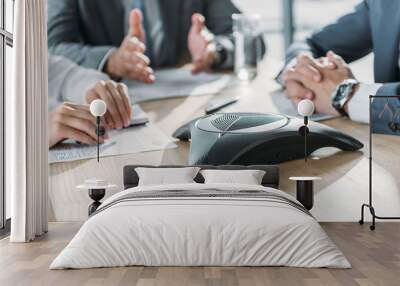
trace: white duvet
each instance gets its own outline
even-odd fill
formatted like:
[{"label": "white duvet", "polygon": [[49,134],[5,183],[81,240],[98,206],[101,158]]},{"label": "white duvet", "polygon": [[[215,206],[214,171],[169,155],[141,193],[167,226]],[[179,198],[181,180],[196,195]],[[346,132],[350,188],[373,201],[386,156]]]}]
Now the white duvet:
[{"label": "white duvet", "polygon": [[[70,243],[51,264],[50,269],[106,267],[112,267],[133,265],[156,266],[279,266],[349,268],[350,264],[313,217],[288,204],[254,198],[211,198],[184,197],[186,198],[156,198],[117,202],[108,206],[87,220]],[[101,206],[106,206],[122,197],[135,192],[179,190],[202,191],[213,188],[228,191],[251,190],[264,191],[286,197],[295,202],[294,198],[278,190],[259,186],[220,184],[184,184],[133,188],[119,193],[106,200]]]}]

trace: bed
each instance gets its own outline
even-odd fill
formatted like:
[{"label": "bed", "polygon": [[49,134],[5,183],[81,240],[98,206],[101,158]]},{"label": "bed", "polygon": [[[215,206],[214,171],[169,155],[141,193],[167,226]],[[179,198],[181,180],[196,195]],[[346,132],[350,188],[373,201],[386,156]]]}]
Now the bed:
[{"label": "bed", "polygon": [[[282,266],[316,268],[322,267],[337,268],[351,268],[350,264],[343,254],[330,239],[318,223],[306,209],[291,196],[279,190],[279,170],[277,166],[197,166],[203,170],[260,170],[265,171],[260,185],[253,185],[230,183],[205,183],[202,174],[198,173],[194,178],[194,183],[140,186],[137,168],[155,168],[151,166],[125,166],[124,171],[124,184],[125,190],[112,196],[103,202],[99,208],[84,224],[72,240],[50,265],[50,269],[65,269],[132,266],[136,265],[147,266]],[[170,165],[157,168],[170,168]]]}]

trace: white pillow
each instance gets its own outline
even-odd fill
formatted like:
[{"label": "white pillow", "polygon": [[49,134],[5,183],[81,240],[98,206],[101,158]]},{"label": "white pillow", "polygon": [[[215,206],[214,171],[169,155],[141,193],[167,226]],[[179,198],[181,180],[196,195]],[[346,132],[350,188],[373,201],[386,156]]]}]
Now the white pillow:
[{"label": "white pillow", "polygon": [[135,169],[139,177],[139,181],[138,186],[162,185],[171,184],[180,184],[195,183],[194,179],[199,172],[200,168],[196,167],[172,168],[151,168],[139,167]]},{"label": "white pillow", "polygon": [[206,184],[219,183],[235,184],[258,185],[262,185],[262,180],[266,172],[261,170],[223,170],[207,169],[200,172],[204,178]]}]

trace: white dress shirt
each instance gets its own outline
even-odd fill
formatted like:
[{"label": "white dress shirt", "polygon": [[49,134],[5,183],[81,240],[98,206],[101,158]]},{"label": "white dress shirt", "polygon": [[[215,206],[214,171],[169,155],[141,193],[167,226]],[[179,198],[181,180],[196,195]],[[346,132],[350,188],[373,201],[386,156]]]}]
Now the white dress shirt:
[{"label": "white dress shirt", "polygon": [[383,84],[374,84],[360,83],[359,89],[353,96],[350,100],[348,104],[348,113],[351,120],[358,122],[365,123],[369,123],[369,95],[376,95],[377,92],[382,85]]},{"label": "white dress shirt", "polygon": [[[376,95],[378,91],[382,86],[382,84],[376,83],[370,84],[364,83],[360,83],[360,86],[357,92],[353,95],[352,99],[348,102],[349,116],[354,121],[365,123],[369,123],[369,95]],[[400,68],[400,55],[398,61],[398,65]]]}]

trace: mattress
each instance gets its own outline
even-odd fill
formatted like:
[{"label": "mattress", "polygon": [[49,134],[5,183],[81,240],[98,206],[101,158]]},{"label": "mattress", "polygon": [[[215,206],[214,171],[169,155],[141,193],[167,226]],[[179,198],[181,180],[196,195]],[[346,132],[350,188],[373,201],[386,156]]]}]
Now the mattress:
[{"label": "mattress", "polygon": [[72,240],[51,264],[50,269],[113,267],[141,265],[146,266],[272,266],[350,268],[350,264],[343,254],[330,239],[318,223],[306,209],[291,196],[279,190],[263,186],[228,184],[192,184],[137,187],[125,190],[107,199],[100,207],[84,224]]}]

